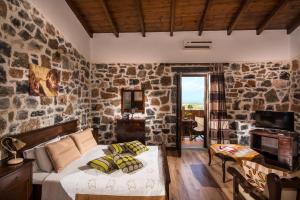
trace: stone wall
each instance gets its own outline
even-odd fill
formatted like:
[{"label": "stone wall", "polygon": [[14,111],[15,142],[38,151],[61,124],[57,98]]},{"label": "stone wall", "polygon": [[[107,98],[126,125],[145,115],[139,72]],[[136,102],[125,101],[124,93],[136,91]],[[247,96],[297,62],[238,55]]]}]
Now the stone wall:
[{"label": "stone wall", "polygon": [[157,144],[163,142],[171,146],[175,146],[176,122],[176,84],[174,80],[170,65],[158,64],[93,64],[91,67],[91,116],[93,127],[98,129],[99,133],[99,140],[103,143],[109,143],[115,140],[115,131],[114,133],[115,122],[117,118],[121,118],[121,89],[143,89],[145,94],[145,114],[135,114],[135,117],[142,117],[146,119],[146,139],[148,144]]},{"label": "stone wall", "polygon": [[[292,63],[291,72],[291,87],[290,98],[291,106],[290,110],[294,112],[295,112],[295,129],[299,134],[300,132],[300,56],[297,57],[299,58],[293,59]],[[299,140],[300,142],[300,138],[299,136]]]},{"label": "stone wall", "polygon": [[[90,108],[89,95],[89,64],[85,58],[68,42],[64,38],[43,16],[41,13],[25,0],[0,0],[0,114],[0,137],[9,134],[13,134],[20,133],[47,126],[72,119],[79,119],[81,128],[87,126],[88,113]],[[28,95],[28,68],[31,63],[58,70],[60,75],[60,80],[59,93],[57,97],[37,97]]]},{"label": "stone wall", "polygon": [[291,111],[291,89],[292,81],[291,74],[293,69],[290,62],[284,62],[250,63],[232,63],[225,67],[226,92],[227,109],[229,116],[236,125],[235,125],[238,131],[239,142],[243,144],[249,144],[249,136],[248,132],[253,122],[253,115],[256,110],[288,111]]},{"label": "stone wall", "polygon": [[[145,89],[146,103],[145,114],[138,117],[146,117],[147,127],[147,137],[148,143],[154,143],[165,142],[169,146],[175,146],[176,118],[176,86],[174,74],[170,71],[173,66],[179,67],[190,66],[190,64],[94,64],[91,68],[91,93],[92,97],[91,102],[91,111],[92,123],[94,127],[99,129],[100,141],[107,144],[115,139],[114,127],[115,119],[121,117],[121,99],[120,92],[122,88],[131,89]],[[290,61],[280,62],[252,63],[235,63],[223,64],[225,68],[227,110],[231,123],[231,128],[236,129],[240,143],[245,144],[249,144],[249,132],[253,123],[253,115],[256,110],[291,111],[295,111],[296,121],[296,130],[300,131],[297,121],[299,118],[299,90],[300,78],[298,66],[300,61],[295,60],[292,65]],[[192,65],[196,67],[201,65]]]}]

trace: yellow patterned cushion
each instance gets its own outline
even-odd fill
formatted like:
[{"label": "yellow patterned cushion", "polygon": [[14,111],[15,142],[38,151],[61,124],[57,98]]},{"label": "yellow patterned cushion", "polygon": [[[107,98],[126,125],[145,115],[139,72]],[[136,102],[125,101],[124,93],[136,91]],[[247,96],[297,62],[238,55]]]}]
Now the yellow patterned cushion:
[{"label": "yellow patterned cushion", "polygon": [[257,163],[256,163],[249,161],[243,160],[242,163],[242,165],[247,181],[258,189],[262,191],[264,191],[266,184],[266,178],[267,174],[272,173],[274,173],[281,177],[289,178],[291,176],[286,172],[282,171],[266,167]]},{"label": "yellow patterned cushion", "polygon": [[115,154],[119,154],[126,153],[127,151],[127,150],[124,143],[115,143],[117,144],[112,144],[108,146],[108,150],[109,149],[111,153]]},{"label": "yellow patterned cushion", "polygon": [[124,155],[116,154],[113,157],[113,159],[115,163],[118,167],[120,169],[125,173],[129,173],[139,169],[143,167],[143,165],[140,161],[136,159],[132,156],[128,155]]},{"label": "yellow patterned cushion", "polygon": [[103,156],[97,159],[95,159],[89,162],[88,163],[89,166],[105,173],[110,173],[118,169],[118,166],[115,164],[113,159],[112,156],[106,155],[107,156]]},{"label": "yellow patterned cushion", "polygon": [[136,140],[134,141],[125,143],[126,148],[132,153],[136,155],[139,155],[141,153],[149,150],[145,145],[140,142]]}]

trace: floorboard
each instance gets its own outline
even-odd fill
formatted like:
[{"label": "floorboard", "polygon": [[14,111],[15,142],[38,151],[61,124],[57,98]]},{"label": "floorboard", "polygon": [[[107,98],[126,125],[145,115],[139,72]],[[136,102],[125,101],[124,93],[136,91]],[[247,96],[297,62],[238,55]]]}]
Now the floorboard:
[{"label": "floorboard", "polygon": [[[171,178],[170,191],[170,200],[227,200],[232,199],[232,177],[226,172],[226,182],[222,183],[221,162],[218,158],[214,158],[211,166],[208,166],[208,157],[207,150],[203,149],[183,149],[181,158],[177,157],[176,152],[168,151],[168,159],[170,171]],[[228,162],[228,166],[235,164]]]}]

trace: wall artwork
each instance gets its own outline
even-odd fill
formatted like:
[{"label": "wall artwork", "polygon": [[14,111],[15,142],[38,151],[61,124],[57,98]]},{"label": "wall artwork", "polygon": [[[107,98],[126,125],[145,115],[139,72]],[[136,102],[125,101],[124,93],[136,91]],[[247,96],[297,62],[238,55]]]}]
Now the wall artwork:
[{"label": "wall artwork", "polygon": [[59,75],[58,71],[56,69],[52,69],[32,64],[30,65],[29,76],[29,94],[33,96],[49,96],[47,97],[53,96],[57,96],[58,91]]}]

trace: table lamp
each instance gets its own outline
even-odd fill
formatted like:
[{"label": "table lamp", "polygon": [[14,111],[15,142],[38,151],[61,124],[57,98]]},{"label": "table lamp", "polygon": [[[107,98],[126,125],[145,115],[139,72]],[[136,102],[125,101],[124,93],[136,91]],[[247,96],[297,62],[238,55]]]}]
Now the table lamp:
[{"label": "table lamp", "polygon": [[17,158],[17,151],[24,147],[26,144],[20,140],[12,137],[4,137],[1,141],[1,145],[4,149],[12,154],[13,154],[14,158],[9,160],[8,163],[10,165],[15,165],[23,162],[23,158]]}]

